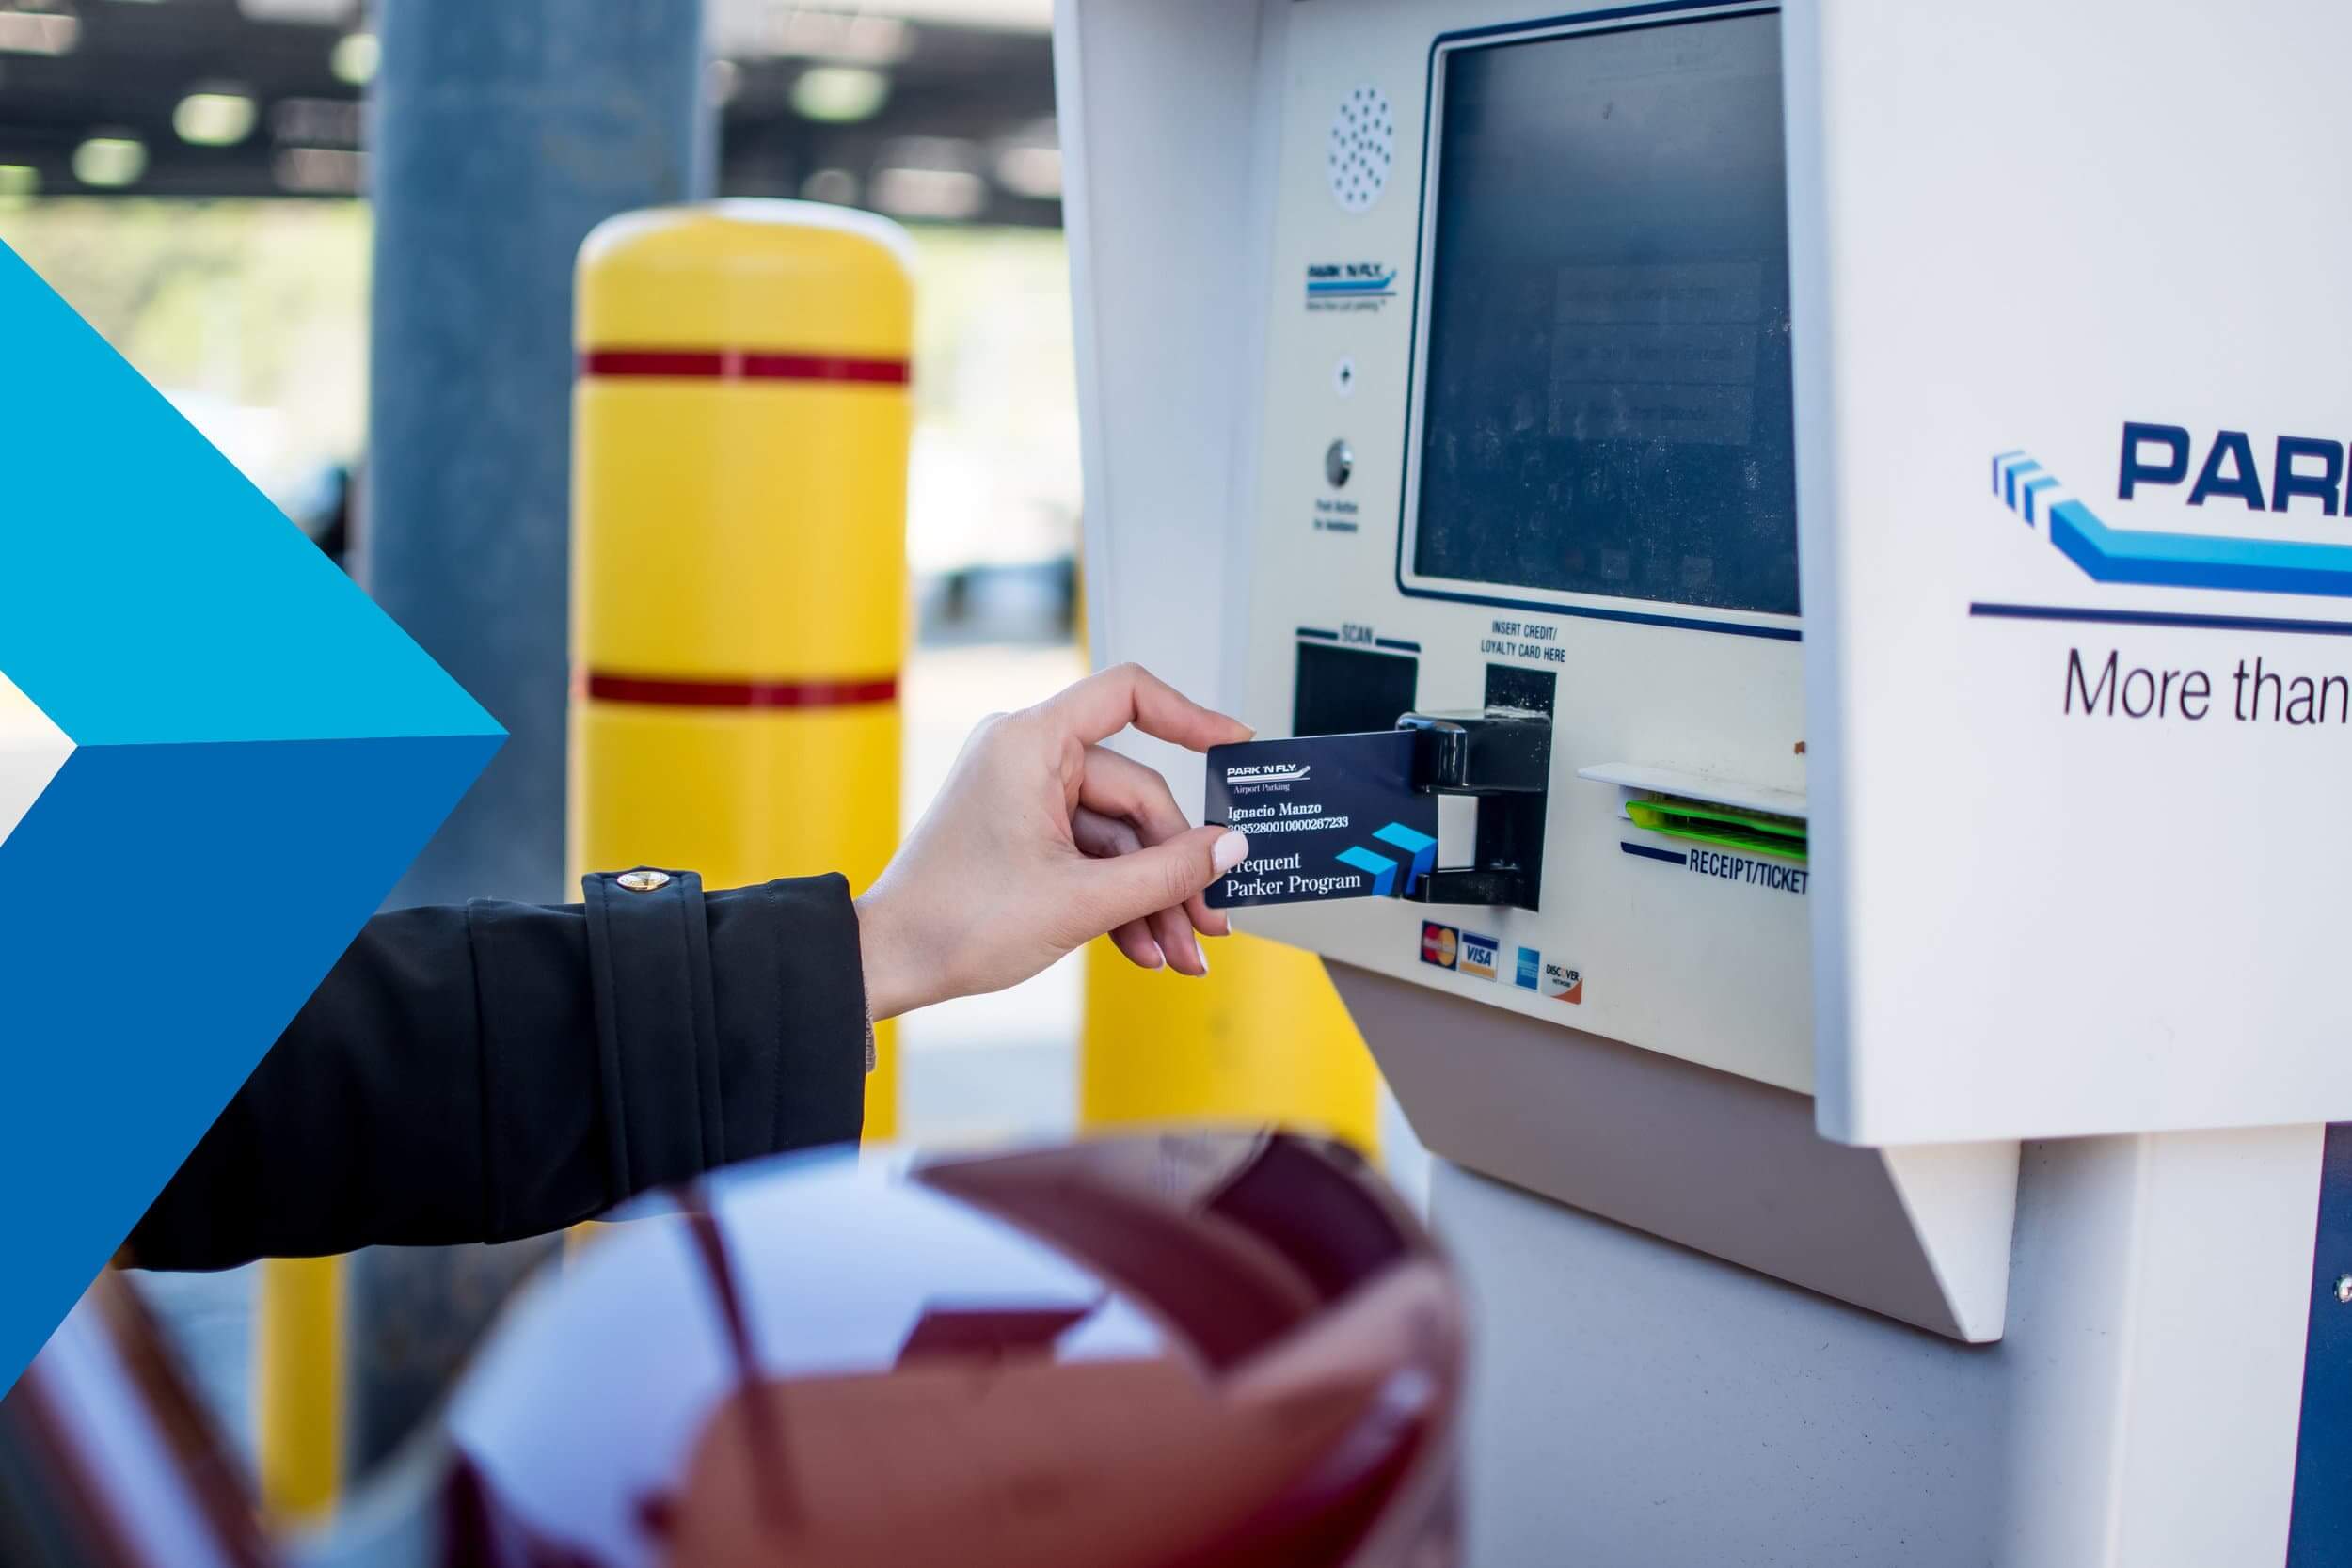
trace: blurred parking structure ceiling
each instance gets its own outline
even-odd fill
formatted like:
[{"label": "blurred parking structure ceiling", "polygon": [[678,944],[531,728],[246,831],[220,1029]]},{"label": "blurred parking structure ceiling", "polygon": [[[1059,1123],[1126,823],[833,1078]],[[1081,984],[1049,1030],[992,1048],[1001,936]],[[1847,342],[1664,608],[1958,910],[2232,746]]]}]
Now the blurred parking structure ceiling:
[{"label": "blurred parking structure ceiling", "polygon": [[[37,195],[269,197],[350,196],[365,189],[362,97],[377,55],[367,7],[358,0],[0,0],[0,199]],[[906,219],[1058,226],[1061,170],[1055,130],[1049,0],[894,0],[820,7],[782,0],[709,0],[709,94],[722,112],[722,191],[727,195],[796,196],[871,207]],[[518,5],[560,20],[560,0],[495,0]]]}]

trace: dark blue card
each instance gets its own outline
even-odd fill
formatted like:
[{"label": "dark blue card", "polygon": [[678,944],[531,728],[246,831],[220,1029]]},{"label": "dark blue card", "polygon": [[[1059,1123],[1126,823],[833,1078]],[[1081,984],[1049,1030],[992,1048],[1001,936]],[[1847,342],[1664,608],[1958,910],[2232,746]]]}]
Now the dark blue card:
[{"label": "dark blue card", "polygon": [[1209,752],[1205,818],[1238,828],[1249,836],[1249,857],[1209,887],[1205,900],[1213,909],[1372,896],[1401,896],[1413,890],[1433,867],[1437,847],[1437,799],[1410,787],[1414,734],[1400,730],[1219,745]]}]

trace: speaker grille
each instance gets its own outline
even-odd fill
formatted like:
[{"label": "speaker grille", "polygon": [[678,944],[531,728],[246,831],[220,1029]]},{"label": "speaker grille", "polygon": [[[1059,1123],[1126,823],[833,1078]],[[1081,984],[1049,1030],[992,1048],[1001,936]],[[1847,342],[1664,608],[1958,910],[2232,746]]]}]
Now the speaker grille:
[{"label": "speaker grille", "polygon": [[1327,170],[1332,194],[1343,210],[1359,213],[1372,207],[1383,194],[1392,163],[1394,136],[1392,108],[1385,93],[1375,87],[1366,86],[1355,89],[1341,103],[1329,131]]}]

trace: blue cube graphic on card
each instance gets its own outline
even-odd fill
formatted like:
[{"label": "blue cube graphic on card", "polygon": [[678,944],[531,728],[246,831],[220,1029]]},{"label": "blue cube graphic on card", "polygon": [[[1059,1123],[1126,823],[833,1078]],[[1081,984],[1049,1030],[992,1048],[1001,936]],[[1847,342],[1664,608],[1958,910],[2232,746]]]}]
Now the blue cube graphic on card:
[{"label": "blue cube graphic on card", "polygon": [[1205,816],[1243,831],[1249,837],[1249,856],[1207,889],[1207,903],[1216,908],[1372,896],[1406,896],[1416,891],[1434,867],[1437,846],[1437,800],[1411,787],[1413,735],[1391,731],[1252,742],[1213,748],[1209,753]]}]

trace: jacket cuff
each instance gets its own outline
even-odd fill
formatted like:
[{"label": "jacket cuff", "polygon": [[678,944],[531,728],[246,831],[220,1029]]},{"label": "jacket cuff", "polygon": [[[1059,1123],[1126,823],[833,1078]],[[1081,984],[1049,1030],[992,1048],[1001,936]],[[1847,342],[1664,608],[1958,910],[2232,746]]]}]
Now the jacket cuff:
[{"label": "jacket cuff", "polygon": [[705,898],[699,875],[641,868],[622,874],[595,874],[582,879],[608,1178],[615,1199],[697,1175],[723,1161],[720,1053]]},{"label": "jacket cuff", "polygon": [[707,895],[694,872],[598,874],[583,879],[605,1119],[606,1159],[616,1199],[760,1154],[857,1139],[863,1127],[866,1008],[854,908],[841,876],[791,879]]},{"label": "jacket cuff", "polygon": [[856,912],[846,879],[830,875],[785,879],[707,895],[708,930],[720,1040],[724,1160],[733,1161],[773,1152],[857,1140],[862,1132],[866,1077],[866,1010]]}]

